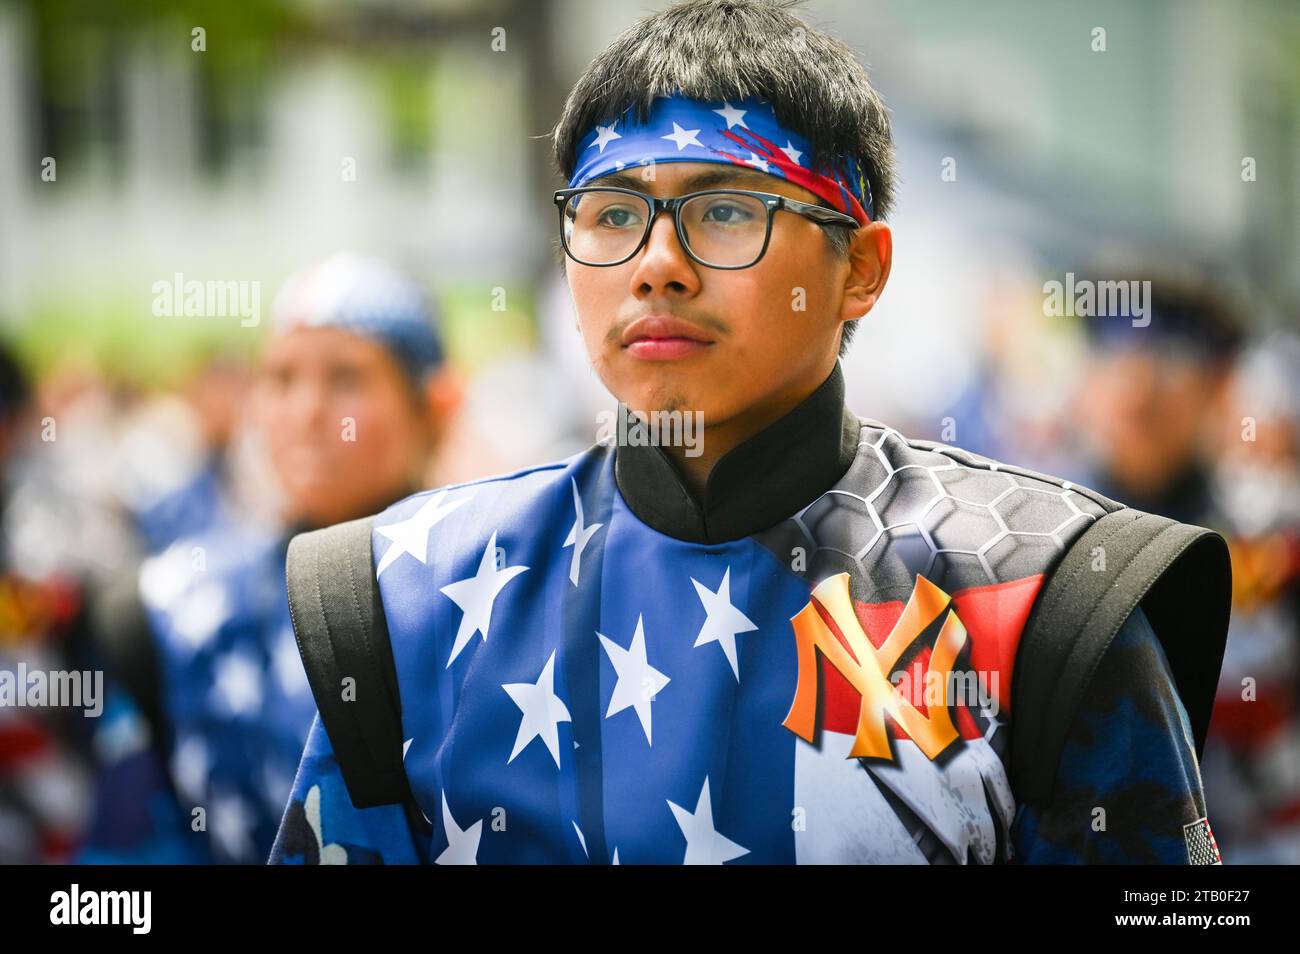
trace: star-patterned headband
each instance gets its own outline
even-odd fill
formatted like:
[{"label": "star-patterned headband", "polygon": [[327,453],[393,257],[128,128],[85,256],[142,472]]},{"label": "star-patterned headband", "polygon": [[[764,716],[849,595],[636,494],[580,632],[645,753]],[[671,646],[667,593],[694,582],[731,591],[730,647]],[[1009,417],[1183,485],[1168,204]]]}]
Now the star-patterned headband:
[{"label": "star-patterned headband", "polygon": [[632,107],[608,125],[598,125],[579,140],[577,166],[568,187],[577,188],[598,177],[639,164],[673,162],[708,162],[732,164],[756,169],[805,188],[864,225],[870,222],[873,212],[870,182],[860,162],[849,156],[839,157],[827,166],[811,169],[811,146],[805,138],[779,124],[769,103],[755,99],[716,103],[692,99],[680,93],[655,98],[647,123],[637,124]]},{"label": "star-patterned headband", "polygon": [[415,384],[444,362],[444,351],[437,327],[439,320],[436,309],[413,280],[387,263],[342,251],[291,276],[277,294],[273,308],[275,329],[279,334],[300,326],[330,326],[372,339],[387,349]]}]

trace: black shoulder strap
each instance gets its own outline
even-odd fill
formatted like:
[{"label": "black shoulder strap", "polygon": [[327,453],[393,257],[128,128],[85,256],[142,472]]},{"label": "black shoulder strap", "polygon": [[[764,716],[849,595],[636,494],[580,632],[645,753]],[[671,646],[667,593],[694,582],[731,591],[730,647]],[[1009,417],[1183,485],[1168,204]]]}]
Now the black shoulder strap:
[{"label": "black shoulder strap", "polygon": [[286,582],[294,631],[320,716],[332,745],[353,804],[359,808],[412,801],[403,763],[400,700],[391,645],[371,556],[372,518],[368,517],[297,535],[289,543],[286,561]]},{"label": "black shoulder strap", "polygon": [[1140,603],[1170,662],[1176,687],[1190,720],[1198,758],[1202,754],[1224,653],[1231,602],[1231,572],[1226,540],[1211,530],[1123,507],[1098,519],[1074,542],[1039,593],[1020,640],[1013,677],[1012,742],[1012,784],[1018,800],[1043,805],[1050,800],[1060,756],[1075,713],[1105,651],[1133,609]]}]

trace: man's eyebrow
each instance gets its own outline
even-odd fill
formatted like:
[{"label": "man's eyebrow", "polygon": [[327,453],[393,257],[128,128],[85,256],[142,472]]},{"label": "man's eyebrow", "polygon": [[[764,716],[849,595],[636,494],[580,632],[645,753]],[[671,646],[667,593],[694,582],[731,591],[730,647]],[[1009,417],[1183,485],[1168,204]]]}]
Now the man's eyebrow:
[{"label": "man's eyebrow", "polygon": [[[683,193],[723,185],[750,185],[761,187],[770,185],[772,177],[759,171],[729,167],[700,172],[686,178],[682,183]],[[614,172],[590,181],[587,185],[606,185],[626,188],[642,191],[646,181],[641,175],[624,172]]]}]

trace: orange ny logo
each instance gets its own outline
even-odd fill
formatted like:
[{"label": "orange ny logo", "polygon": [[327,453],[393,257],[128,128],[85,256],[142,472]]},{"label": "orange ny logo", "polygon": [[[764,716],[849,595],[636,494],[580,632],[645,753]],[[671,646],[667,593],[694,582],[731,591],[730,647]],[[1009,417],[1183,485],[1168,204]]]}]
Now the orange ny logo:
[{"label": "orange ny logo", "polygon": [[[849,573],[840,573],[817,584],[810,601],[792,620],[797,648],[798,678],[794,701],[783,725],[806,740],[813,741],[818,691],[818,665],[815,652],[820,651],[859,693],[861,700],[854,745],[848,757],[892,758],[884,719],[887,712],[931,760],[959,736],[949,713],[951,672],[955,661],[966,641],[967,631],[950,605],[949,595],[919,574],[906,606],[884,642],[876,649],[863,629],[850,599]],[[947,615],[938,634],[929,659],[929,670],[942,685],[942,701],[927,707],[928,715],[922,715],[886,677],[922,632],[947,609]],[[826,623],[816,604],[821,605],[849,644],[847,648]]]}]

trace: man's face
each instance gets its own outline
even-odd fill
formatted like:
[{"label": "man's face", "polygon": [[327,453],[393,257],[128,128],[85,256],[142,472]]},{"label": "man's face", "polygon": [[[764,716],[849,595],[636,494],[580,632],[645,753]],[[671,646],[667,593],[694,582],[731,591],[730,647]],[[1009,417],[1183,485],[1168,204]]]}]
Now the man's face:
[{"label": "man's face", "polygon": [[[836,256],[818,225],[803,216],[780,210],[774,214],[769,244],[763,257],[748,269],[726,270],[704,267],[689,258],[679,244],[670,214],[658,215],[645,246],[630,261],[611,267],[591,267],[567,260],[566,272],[589,357],[603,383],[620,400],[636,411],[670,410],[701,411],[707,428],[743,415],[794,403],[819,385],[833,368],[842,320],[860,317],[871,305],[845,293],[851,262]],[[712,188],[736,188],[780,194],[814,204],[819,198],[803,188],[763,173],[709,163],[682,162],[653,165],[653,182],[633,171],[601,177],[588,185],[617,185],[662,198]],[[680,322],[658,327],[641,320],[658,316]]]},{"label": "man's face", "polygon": [[1206,363],[1189,354],[1159,353],[1148,348],[1099,348],[1093,355],[1080,398],[1080,419],[1111,475],[1132,492],[1156,493],[1196,455],[1204,432],[1206,418],[1218,396],[1218,378]]},{"label": "man's face", "polygon": [[273,337],[263,358],[258,379],[256,411],[274,470],[288,498],[291,519],[304,519],[321,525],[359,517],[383,506],[411,488],[428,447],[426,419],[404,374],[388,350],[370,339],[331,327],[300,327]]}]

